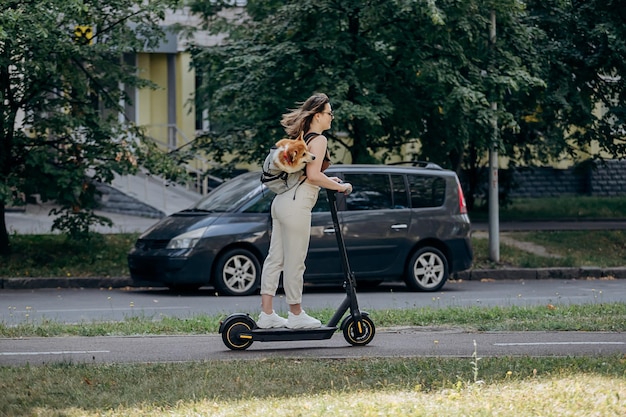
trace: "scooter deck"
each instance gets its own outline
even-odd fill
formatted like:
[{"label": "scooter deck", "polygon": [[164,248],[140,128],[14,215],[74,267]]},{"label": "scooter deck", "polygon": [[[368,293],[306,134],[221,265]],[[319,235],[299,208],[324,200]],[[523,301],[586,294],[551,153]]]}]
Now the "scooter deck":
[{"label": "scooter deck", "polygon": [[246,335],[250,335],[253,341],[279,341],[302,340],[322,340],[331,338],[336,331],[338,327],[331,327],[323,326],[323,327],[312,329],[290,329],[286,328],[266,329],[257,328],[249,332],[242,333],[239,338],[246,338]]}]

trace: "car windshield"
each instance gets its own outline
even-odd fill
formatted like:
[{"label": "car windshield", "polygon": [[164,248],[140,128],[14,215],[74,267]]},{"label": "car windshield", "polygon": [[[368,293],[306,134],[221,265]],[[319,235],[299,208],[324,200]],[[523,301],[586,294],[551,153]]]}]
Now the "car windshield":
[{"label": "car windshield", "polygon": [[253,196],[258,193],[261,186],[260,179],[260,173],[251,172],[239,176],[224,183],[211,192],[204,198],[191,208],[191,210],[214,212],[230,212],[249,200]]}]

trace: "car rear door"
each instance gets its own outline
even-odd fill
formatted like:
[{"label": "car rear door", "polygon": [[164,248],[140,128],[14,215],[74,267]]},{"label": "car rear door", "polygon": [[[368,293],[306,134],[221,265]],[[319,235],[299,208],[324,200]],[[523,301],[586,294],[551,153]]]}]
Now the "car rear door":
[{"label": "car rear door", "polygon": [[326,190],[321,188],[316,206],[312,209],[311,234],[311,238],[306,263],[305,277],[307,281],[314,282],[328,281],[333,282],[341,281],[342,273],[339,253]]},{"label": "car rear door", "polygon": [[[349,196],[338,195],[338,203],[340,208],[339,219],[348,252],[350,265],[357,277],[387,276],[401,273],[408,248],[407,239],[411,212],[409,206],[404,175],[398,174],[364,172],[360,173],[352,172],[343,174],[343,179],[353,185],[353,191]],[[314,212],[311,244],[307,266],[307,273],[312,279],[316,275],[341,276],[341,267],[334,229],[329,212],[326,218]],[[326,198],[323,190],[319,199]]]}]

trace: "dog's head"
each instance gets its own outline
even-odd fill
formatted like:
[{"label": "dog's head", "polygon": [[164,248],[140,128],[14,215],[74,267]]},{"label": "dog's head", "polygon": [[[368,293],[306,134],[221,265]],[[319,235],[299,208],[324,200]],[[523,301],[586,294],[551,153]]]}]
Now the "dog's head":
[{"label": "dog's head", "polygon": [[315,155],[309,152],[306,144],[301,135],[299,138],[294,140],[290,139],[283,139],[277,142],[276,145],[279,151],[277,156],[279,159],[281,164],[292,167],[295,169],[303,169],[306,163],[315,160]]}]

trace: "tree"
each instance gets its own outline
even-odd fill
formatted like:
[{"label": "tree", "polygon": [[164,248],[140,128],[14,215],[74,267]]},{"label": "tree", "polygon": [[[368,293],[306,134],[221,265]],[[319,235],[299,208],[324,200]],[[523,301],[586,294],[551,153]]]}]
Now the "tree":
[{"label": "tree", "polygon": [[54,200],[60,205],[53,228],[64,231],[75,237],[85,236],[93,223],[111,223],[108,219],[94,215],[95,193],[93,181],[111,182],[115,171],[121,174],[135,171],[138,164],[159,156],[140,128],[119,118],[129,98],[120,85],[141,88],[151,87],[150,83],[140,78],[124,59],[124,54],[132,54],[157,45],[164,33],[159,25],[165,15],[165,10],[177,2],[165,0],[146,2],[139,0],[0,0],[0,176],[0,253],[9,253],[9,242],[5,221],[5,204],[22,204],[26,196],[38,194],[43,201]]},{"label": "tree", "polygon": [[522,128],[518,139],[535,144],[532,148],[526,146],[526,153],[520,152],[521,146],[511,152],[520,160],[527,161],[533,158],[543,160],[565,156],[579,161],[585,158],[598,159],[605,157],[622,158],[626,156],[626,69],[626,4],[621,0],[588,0],[556,0],[542,1],[528,0],[528,24],[537,26],[545,35],[535,40],[541,52],[541,77],[546,80],[547,88],[539,95],[533,97],[535,108],[531,113],[521,114]]},{"label": "tree", "polygon": [[[517,130],[516,120],[508,108],[507,96],[523,95],[542,86],[542,82],[534,73],[532,31],[523,25],[524,10],[516,0],[483,1],[335,0],[266,1],[252,0],[247,3],[246,14],[235,17],[222,14],[230,2],[196,2],[191,9],[205,17],[205,28],[217,32],[227,32],[229,36],[221,46],[209,49],[198,47],[192,49],[196,71],[204,75],[205,84],[197,93],[199,103],[206,103],[210,112],[212,132],[197,143],[219,160],[234,153],[231,163],[258,162],[267,146],[283,135],[279,122],[281,113],[314,92],[325,92],[330,96],[337,117],[328,136],[356,162],[386,161],[390,156],[399,154],[405,144],[419,144],[419,157],[458,170],[469,155],[477,162],[490,145],[492,112],[489,101],[500,101],[498,116],[503,130]],[[494,7],[498,12],[502,27],[496,54],[489,47],[489,14]]]}]

